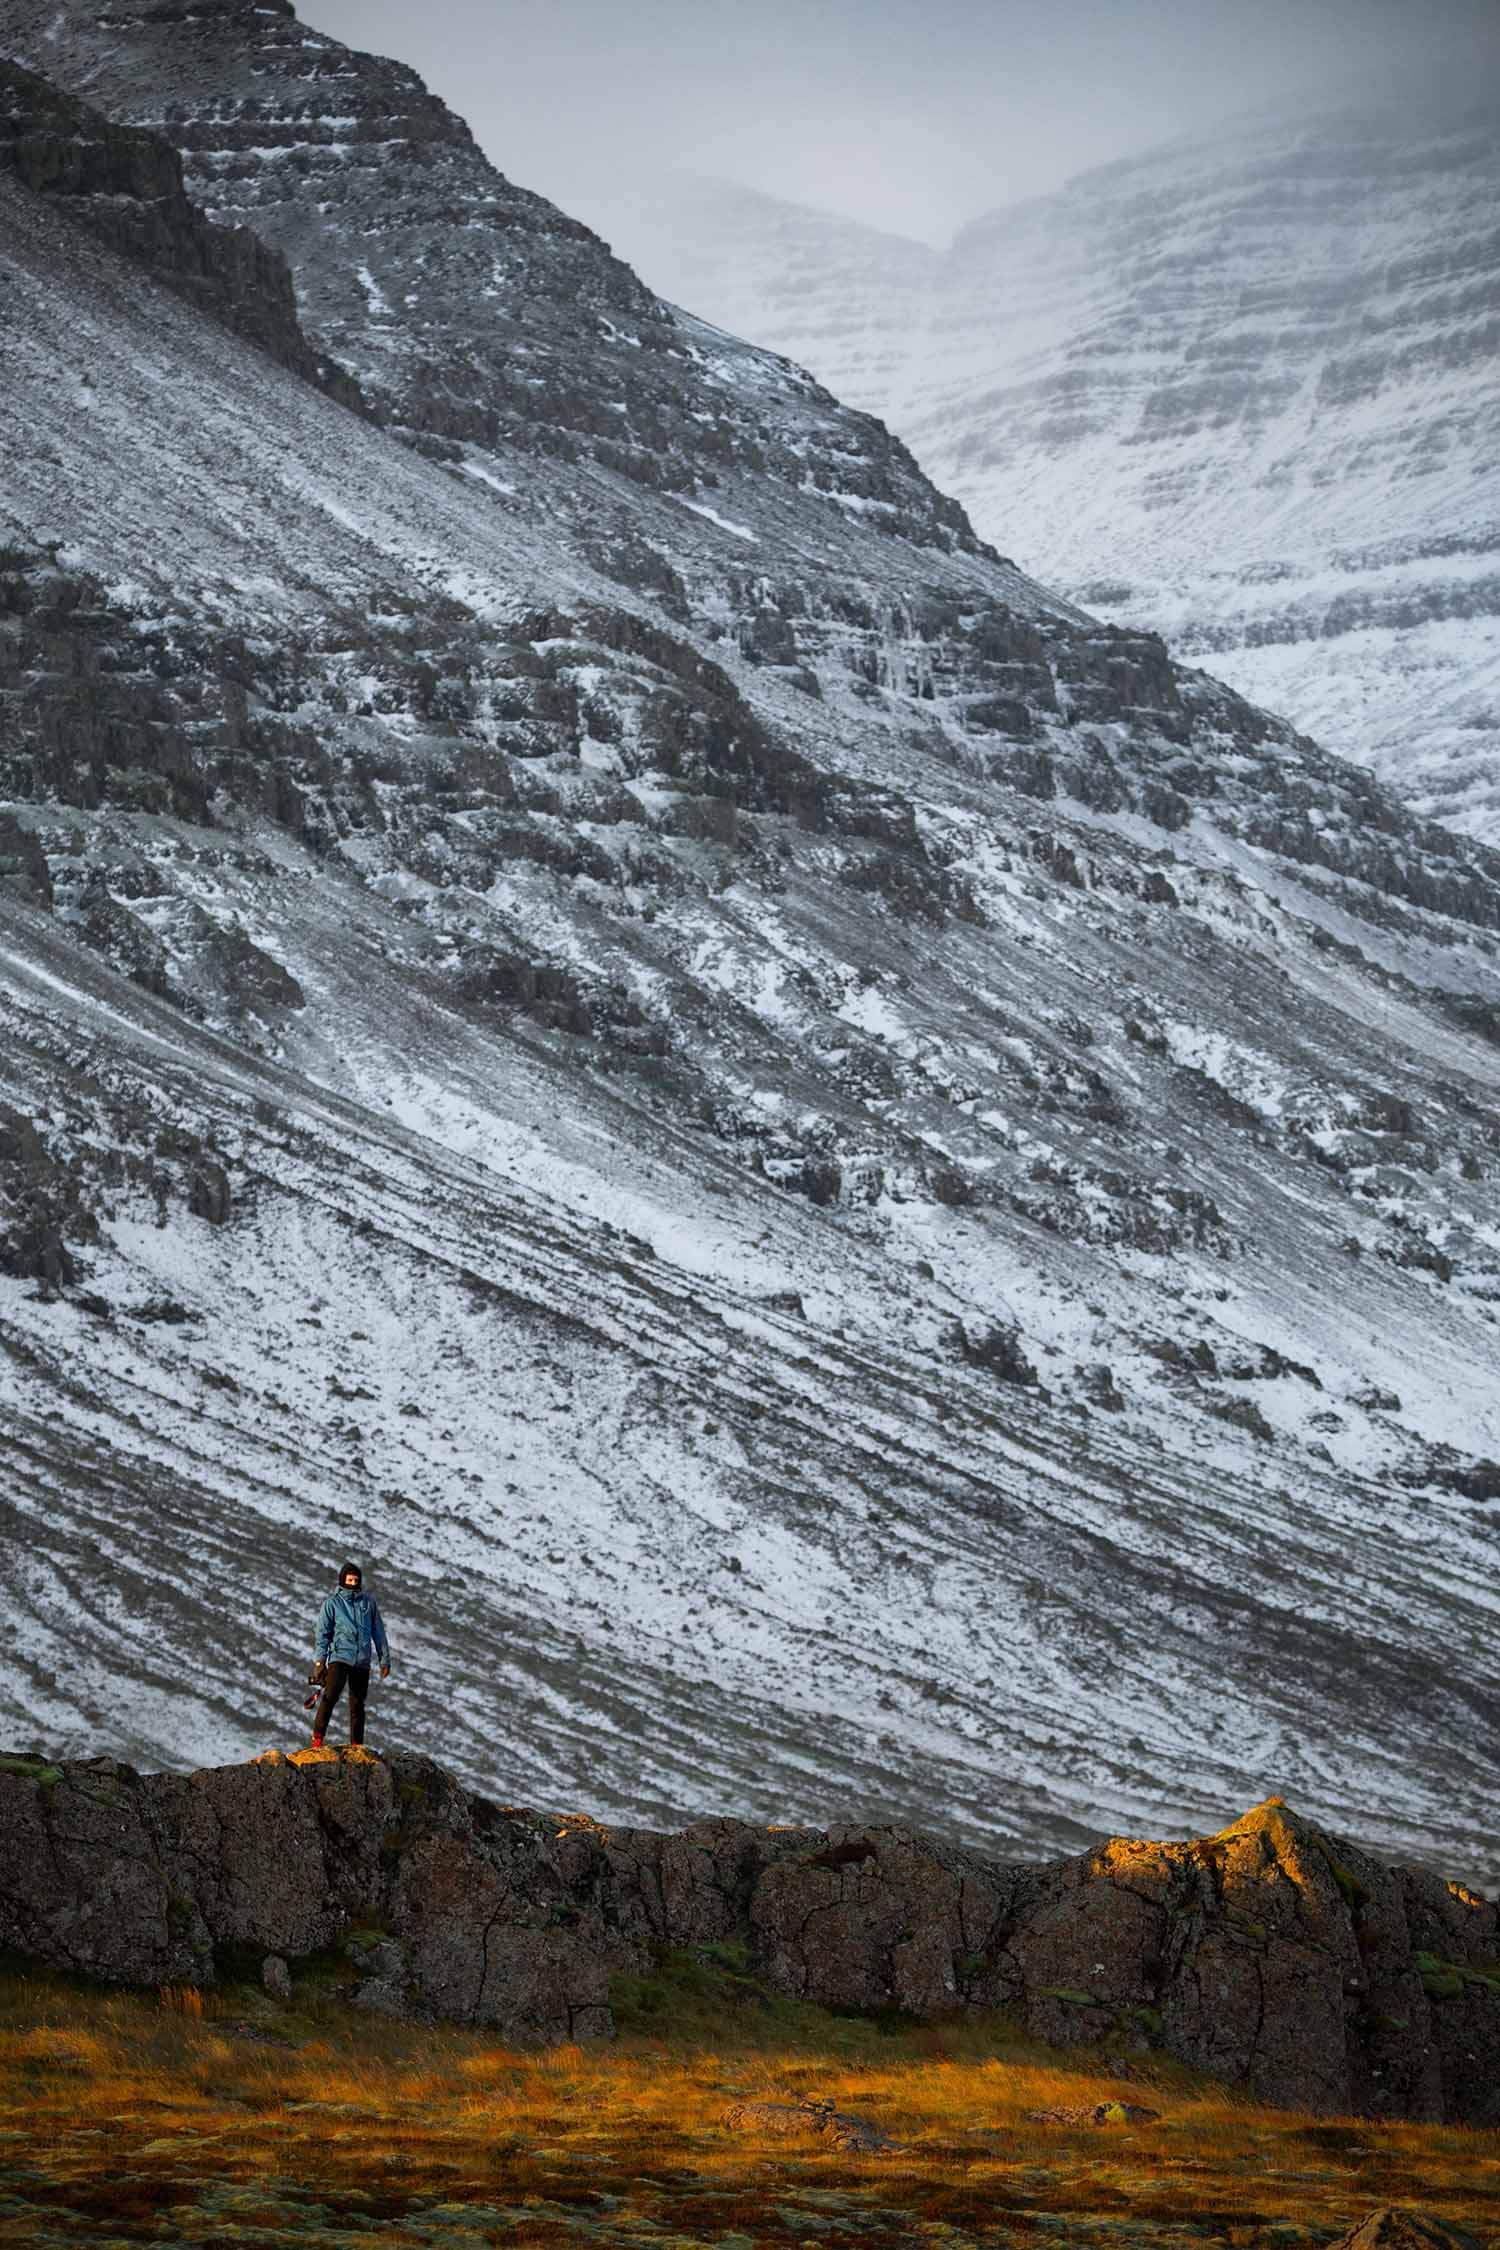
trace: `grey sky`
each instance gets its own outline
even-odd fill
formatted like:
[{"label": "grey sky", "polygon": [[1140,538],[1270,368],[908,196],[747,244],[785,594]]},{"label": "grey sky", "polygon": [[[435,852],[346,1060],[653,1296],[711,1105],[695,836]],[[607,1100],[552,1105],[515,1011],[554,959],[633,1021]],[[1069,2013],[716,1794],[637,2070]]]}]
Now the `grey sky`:
[{"label": "grey sky", "polygon": [[1450,81],[1479,90],[1500,88],[1500,0],[523,0],[300,0],[309,21],[352,44],[401,57],[468,120],[492,159],[513,178],[550,196],[632,255],[639,208],[664,170],[715,174],[935,242],[992,205],[1051,188],[1072,173],[1249,109],[1289,100],[1353,100]]}]

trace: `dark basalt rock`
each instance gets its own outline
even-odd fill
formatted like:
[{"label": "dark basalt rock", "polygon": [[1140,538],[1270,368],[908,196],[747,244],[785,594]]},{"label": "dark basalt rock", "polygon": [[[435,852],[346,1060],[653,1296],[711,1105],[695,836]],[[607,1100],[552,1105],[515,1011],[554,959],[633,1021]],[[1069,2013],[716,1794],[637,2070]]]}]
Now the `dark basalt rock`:
[{"label": "dark basalt rock", "polygon": [[1108,1364],[1098,1363],[1085,1370],[1083,1385],[1085,1395],[1090,1403],[1113,1414],[1125,1411],[1126,1401],[1116,1383],[1112,1368]]},{"label": "dark basalt rock", "polygon": [[1448,2223],[1408,2209],[1386,2207],[1375,2212],[1331,2246],[1331,2250],[1484,2250],[1473,2235]]},{"label": "dark basalt rock", "polygon": [[1474,1461],[1447,1473],[1443,1481],[1466,1498],[1482,1503],[1500,1502],[1500,1462],[1488,1458]]},{"label": "dark basalt rock", "polygon": [[[463,123],[405,67],[315,35],[286,7],[156,5],[156,0],[118,0],[107,15],[80,6],[61,27],[23,7],[15,32],[67,82],[121,120],[159,132],[181,150],[189,192],[211,214],[222,207],[296,268],[302,317],[322,354],[356,373],[379,417],[419,451],[500,444],[559,460],[587,461],[649,492],[689,492],[739,468],[800,490],[804,480],[889,509],[894,530],[935,548],[981,552],[960,507],[933,490],[904,447],[875,418],[838,411],[812,381],[787,367],[788,386],[805,399],[813,446],[793,448],[766,415],[715,377],[692,331],[583,225],[494,170]],[[420,351],[396,349],[380,303],[412,307],[424,338]],[[346,228],[361,238],[356,261],[340,245]],[[713,405],[700,419],[700,394],[706,385]],[[362,263],[374,295],[355,276]]]},{"label": "dark basalt rock", "polygon": [[1270,1801],[1216,1836],[1185,1843],[1112,1842],[1053,1865],[1001,1865],[896,1826],[787,1831],[707,1819],[674,1836],[487,1804],[427,1759],[323,1750],[188,1775],[141,1775],[109,1758],[50,1766],[37,1756],[0,1758],[0,1813],[9,1845],[0,1879],[0,1945],[58,1967],[127,1983],[212,1982],[219,1948],[266,1956],[265,1980],[313,1952],[341,1946],[358,1974],[357,2001],[380,2010],[497,2026],[506,2039],[546,2041],[609,2034],[611,1975],[648,1973],[674,1950],[733,1942],[766,1987],[831,2008],[941,2016],[966,2008],[1008,2010],[1044,2041],[1165,2052],[1265,2101],[1317,2110],[1495,2125],[1500,2119],[1500,1926],[1495,1905],[1423,1871],[1389,1867]]},{"label": "dark basalt rock", "polygon": [[53,903],[54,892],[46,855],[37,837],[10,813],[0,813],[0,890],[50,909]]},{"label": "dark basalt rock", "polygon": [[217,1226],[227,1224],[232,1212],[232,1193],[228,1176],[222,1165],[208,1160],[193,1171],[189,1189],[188,1204],[191,1214]]},{"label": "dark basalt rock", "polygon": [[[409,72],[347,51],[277,10],[89,0],[12,0],[6,32],[126,127],[153,119],[179,149],[192,193],[263,231],[290,260],[314,344],[348,352],[416,460],[180,310],[77,225],[67,197],[0,180],[23,272],[53,322],[45,462],[14,432],[25,549],[0,553],[0,791],[50,854],[58,921],[13,915],[82,993],[106,959],[149,988],[112,999],[133,1024],[156,1020],[201,1057],[200,1023],[327,1082],[349,1002],[403,1070],[408,1039],[477,1088],[542,1068],[564,1109],[721,1185],[724,1155],[803,1200],[801,1223],[838,1248],[904,1233],[899,1204],[924,1201],[970,1272],[1113,1270],[1089,1356],[1123,1363],[1131,1335],[1173,1330],[1188,1261],[1236,1259],[1250,1302],[1295,1264],[1332,1295],[1357,1280],[1361,1311],[1433,1362],[1495,1283],[1481,1212],[1453,1161],[1492,1156],[1483,1060],[1429,1034],[1436,945],[1486,1006],[1494,964],[1461,926],[1430,921],[1418,890],[1484,926],[1500,913],[1500,862],[1407,816],[1368,783],[1134,635],[1110,635],[984,559],[882,437],[780,364],[661,307],[585,231],[501,179]],[[1482,1829],[1483,1784],[1451,1697],[1484,1716],[1491,1679],[1459,1572],[1403,1618],[1387,1591],[1307,1620],[1191,1504],[1175,1427],[1249,1460],[1250,1441],[1130,1374],[1133,1416],[1047,1358],[1058,1405],[938,1356],[937,1324],[976,1307],[937,1248],[895,1363],[952,1403],[954,1454],[1024,1428],[1032,1529],[990,1546],[991,1481],[977,1554],[1029,1581],[1043,1545],[1088,1620],[1118,1626],[1138,1542],[1147,1558],[1118,1676],[1157,1713],[1156,1646],[1212,1669],[1231,1613],[1267,1657],[1248,1689],[1348,1803],[1355,1716],[1396,1727],[1411,1792],[1389,1799],[1408,1836]],[[220,371],[228,429],[251,439],[284,586],[238,569],[205,599],[194,542],[217,522],[222,452],[199,441],[200,384],[139,383],[139,352],[171,332],[196,376]],[[201,496],[174,540],[171,495],[115,547],[107,460],[72,497],[73,377],[132,384],[153,461],[203,469]],[[1441,1171],[1407,1146],[1417,1226],[1403,1234],[1303,1152],[1338,1154],[1372,1084],[1415,1103]],[[974,1829],[1075,1838],[1113,1753],[1078,1706],[1057,1717],[1064,1763],[1010,1806],[973,1800]],[[349,1122],[306,1129],[292,1082],[244,1079],[275,1162],[205,1134],[270,1220],[334,1144]],[[167,1423],[103,1471],[155,1597],[181,1591],[147,1509],[206,1508],[165,1470]],[[1330,1523],[1369,1526],[1356,1475],[1304,1484],[1288,1431],[1263,1505],[1331,1557]],[[1117,1548],[1050,1513],[1074,1445],[1105,1453],[1124,1528]],[[128,1347],[194,1345],[195,1331],[125,1326],[160,1296],[122,1237],[105,1286]],[[951,1806],[946,1770],[895,1722],[890,1804]],[[1351,946],[1308,970],[1306,924],[1326,899],[1340,931],[1403,917],[1421,943]],[[84,1167],[114,1165],[139,1213],[156,1191],[106,1116],[70,1127]],[[382,1473],[377,1417],[335,1480],[372,1511],[419,1505]],[[355,522],[335,533],[302,503],[325,458],[346,458]],[[833,1486],[813,1449],[754,1486],[776,1512]],[[1324,856],[1266,869],[1239,844],[1280,817]],[[1203,1030],[1226,1036],[1221,1097],[1166,1067]],[[58,1361],[55,1509],[83,1506],[63,1434],[77,1373]],[[413,483],[408,535],[359,532],[386,478]],[[1289,1123],[1222,1130],[1263,1064]],[[395,1235],[389,1206],[360,1198],[331,1256]],[[102,307],[120,347],[75,370],[70,335]],[[11,1098],[71,1117],[65,1058]],[[175,1224],[200,1159],[174,1156],[157,1208]],[[1429,1654],[1448,1613],[1463,1617],[1454,1679]],[[1193,823],[1173,851],[1136,818],[1146,807]],[[851,1332],[826,1395],[867,1381]],[[724,1783],[753,1805],[737,1720]],[[1082,1011],[1097,1043],[1086,1067],[1063,1015]],[[921,1449],[911,1493],[949,1496]],[[1007,1679],[1037,1636],[1029,1623],[993,1675]],[[1446,1290],[1420,1261],[1438,1246],[1457,1271]],[[816,708],[795,689],[790,653],[827,698]],[[1329,1257],[1357,1218],[1366,1258]],[[954,1664],[982,1718],[989,1681]],[[613,587],[573,566],[613,554]],[[585,1740],[588,1705],[570,1705],[563,1732]],[[679,507],[693,481],[723,512]],[[482,469],[466,432],[505,449]],[[1012,732],[965,723],[987,705]],[[878,995],[848,980],[879,963]],[[86,1320],[48,1321],[90,1345]]]},{"label": "dark basalt rock", "polygon": [[1040,1380],[1036,1369],[1024,1352],[1019,1328],[997,1322],[984,1328],[960,1324],[954,1324],[951,1337],[954,1347],[965,1360],[1006,1382],[1035,1389]]},{"label": "dark basalt rock", "polygon": [[180,155],[167,139],[137,127],[116,123],[15,61],[0,57],[0,172],[11,172],[26,188],[62,202],[89,229],[179,294],[301,376],[357,408],[362,404],[355,380],[311,347],[301,329],[290,269],[285,260],[246,227],[214,224],[187,198]]},{"label": "dark basalt rock", "polygon": [[46,1297],[77,1282],[84,1272],[78,1254],[80,1245],[99,1239],[98,1219],[77,1172],[55,1158],[32,1120],[11,1109],[0,1107],[0,1273],[37,1282]]}]

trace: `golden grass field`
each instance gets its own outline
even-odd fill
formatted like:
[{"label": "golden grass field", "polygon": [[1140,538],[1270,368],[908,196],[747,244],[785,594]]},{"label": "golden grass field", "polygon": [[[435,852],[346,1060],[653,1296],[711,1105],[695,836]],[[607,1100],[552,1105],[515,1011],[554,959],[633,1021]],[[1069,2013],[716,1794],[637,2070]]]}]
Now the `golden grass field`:
[{"label": "golden grass field", "polygon": [[[1246,2105],[1181,2070],[1144,2059],[1126,2084],[1098,2057],[1036,2050],[995,2019],[923,2027],[839,2017],[769,1998],[728,1960],[678,1958],[659,1978],[620,1985],[616,2042],[537,2053],[510,2052],[478,2033],[395,2024],[349,2007],[332,1972],[302,1976],[284,2010],[250,1986],[116,1995],[14,1970],[0,1979],[0,2244],[231,2244],[255,2246],[610,2245],[747,2250],[759,2245],[1100,2245],[1329,2243],[1380,2204],[1404,2205],[1500,2242],[1500,2133],[1292,2116]],[[884,2155],[843,2155],[812,2137],[788,2141],[727,2131],[721,2116],[737,2097],[794,2099],[826,2095],[906,2144]],[[1081,2128],[1027,2122],[1025,2111],[1124,2099],[1162,2110],[1159,2124]]]}]

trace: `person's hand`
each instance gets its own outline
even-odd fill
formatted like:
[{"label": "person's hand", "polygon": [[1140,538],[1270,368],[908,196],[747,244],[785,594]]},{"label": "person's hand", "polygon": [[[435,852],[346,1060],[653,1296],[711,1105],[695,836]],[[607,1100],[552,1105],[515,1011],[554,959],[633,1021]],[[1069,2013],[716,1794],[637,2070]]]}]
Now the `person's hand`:
[{"label": "person's hand", "polygon": [[391,1666],[388,1662],[382,1664],[380,1668],[380,1676],[382,1680],[389,1679]]},{"label": "person's hand", "polygon": [[322,1682],[326,1676],[326,1663],[321,1659],[316,1661],[309,1676],[311,1681]]}]

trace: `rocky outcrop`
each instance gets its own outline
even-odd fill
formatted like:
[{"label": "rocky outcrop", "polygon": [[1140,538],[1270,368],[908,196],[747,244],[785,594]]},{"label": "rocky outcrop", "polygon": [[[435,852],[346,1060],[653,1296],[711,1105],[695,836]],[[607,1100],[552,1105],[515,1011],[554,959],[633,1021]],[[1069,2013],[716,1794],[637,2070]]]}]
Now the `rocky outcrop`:
[{"label": "rocky outcrop", "polygon": [[720,2121],[723,2130],[770,2135],[776,2138],[815,2137],[846,2153],[878,2154],[901,2146],[870,2121],[838,2111],[829,2099],[812,2098],[798,2102],[736,2101],[723,2114]]},{"label": "rocky outcrop", "polygon": [[732,1946],[768,1989],[841,2011],[897,2009],[921,2018],[998,2009],[1051,2044],[1166,2053],[1272,2104],[1385,2117],[1500,2123],[1500,1926],[1495,1905],[1423,1871],[1388,1866],[1270,1800],[1218,1835],[1179,1844],[1112,1840],[1056,1865],[999,1865],[903,1828],[776,1829],[708,1819],[672,1836],[486,1803],[426,1759],[323,1751],[185,1775],[141,1775],[109,1758],[54,1766],[35,1756],[0,1759],[0,1813],[10,1845],[0,1888],[0,1945],[66,1969],[131,1983],[208,1982],[249,1960],[268,1991],[288,1990],[300,1959],[338,1947],[350,1962],[355,2003],[377,2011],[497,2027],[507,2039],[543,2041],[609,2035],[611,1976],[647,1973],[680,1949]]},{"label": "rocky outcrop", "polygon": [[332,361],[312,349],[299,323],[295,291],[287,261],[247,227],[212,223],[185,192],[181,158],[166,138],[111,120],[17,62],[0,56],[0,173],[11,173],[27,189],[56,200],[120,253],[281,363],[354,407],[361,403],[357,383]]},{"label": "rocky outcrop", "polygon": [[78,1245],[98,1240],[98,1222],[77,1170],[58,1159],[31,1119],[0,1104],[0,1274],[38,1283],[45,1296],[82,1278]]},{"label": "rocky outcrop", "polygon": [[1409,2209],[1388,2206],[1375,2211],[1332,2246],[1330,2250],[1481,2250],[1481,2246],[1474,2236],[1443,2221]]},{"label": "rocky outcrop", "polygon": [[[99,1741],[89,1680],[120,1671],[118,1749],[149,1765],[245,1756],[275,1735],[278,1666],[321,1566],[295,1526],[342,1520],[401,1581],[405,1630],[446,1652],[441,1674],[406,1675],[399,1723],[492,1798],[528,1789],[664,1829],[713,1800],[749,1818],[815,1820],[820,1797],[1011,1857],[1187,1825],[1284,1777],[1352,1831],[1371,1796],[1406,1854],[1499,1866],[1485,1488],[1432,1487],[1434,1434],[1455,1477],[1492,1460],[1493,1174],[1500,869],[1130,634],[1104,631],[974,549],[915,475],[883,499],[879,437],[784,365],[656,305],[580,230],[501,180],[407,74],[329,43],[279,8],[25,0],[3,34],[122,124],[169,127],[194,197],[267,233],[292,261],[309,334],[368,378],[391,427],[371,428],[127,266],[54,196],[0,177],[6,551],[0,558],[0,795],[46,853],[54,913],[0,892],[0,1092],[86,1180],[102,1225],[86,1286],[39,1307],[32,1278],[0,1284],[0,1607],[19,1620],[0,1665],[0,1730],[81,1753]],[[214,1588],[247,1551],[262,1565],[256,1667],[209,1699],[187,1655],[215,1631]],[[107,1547],[138,1633],[75,1600]],[[191,1179],[210,1150],[233,1184],[226,1225]],[[197,1140],[161,1194],[163,1128]],[[1206,1358],[1169,1368],[1145,1347],[1169,1335]],[[494,443],[457,436],[471,407],[496,413]],[[1270,1374],[1258,1338],[1318,1377]]]},{"label": "rocky outcrop", "polygon": [[46,854],[34,832],[12,814],[0,812],[0,891],[49,909],[53,902],[53,888]]}]

